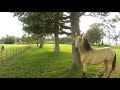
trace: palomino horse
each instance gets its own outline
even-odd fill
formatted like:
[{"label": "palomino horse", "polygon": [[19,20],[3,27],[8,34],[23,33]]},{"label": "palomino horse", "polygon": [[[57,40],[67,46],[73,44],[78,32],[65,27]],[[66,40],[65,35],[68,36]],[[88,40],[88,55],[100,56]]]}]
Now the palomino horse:
[{"label": "palomino horse", "polygon": [[4,46],[2,45],[0,45],[0,51],[3,51],[4,50]]},{"label": "palomino horse", "polygon": [[75,49],[78,49],[81,56],[81,61],[83,65],[83,77],[87,77],[87,66],[91,64],[95,65],[99,64],[104,63],[105,67],[105,71],[102,73],[101,77],[104,78],[109,78],[111,74],[111,72],[115,69],[116,61],[116,55],[115,51],[111,48],[109,47],[105,47],[100,49],[96,49],[92,48],[90,44],[87,39],[83,37],[83,33],[82,35],[76,35],[75,40]]}]

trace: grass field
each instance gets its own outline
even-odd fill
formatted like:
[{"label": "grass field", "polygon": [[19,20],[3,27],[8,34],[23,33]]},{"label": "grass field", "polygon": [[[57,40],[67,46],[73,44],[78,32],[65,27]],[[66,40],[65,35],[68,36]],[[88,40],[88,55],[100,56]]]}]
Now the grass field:
[{"label": "grass field", "polygon": [[[60,51],[62,52],[56,53],[53,52],[54,45],[50,44],[46,44],[45,43],[44,48],[37,48],[36,45],[32,45],[31,48],[24,52],[19,55],[19,58],[15,59],[16,60],[12,60],[8,63],[9,64],[3,67],[0,67],[0,78],[81,78],[82,75],[81,70],[72,72],[68,72],[68,70],[70,67],[72,63],[72,56],[71,45],[65,45],[61,44],[60,47]],[[88,67],[88,74],[89,78],[96,78],[100,71],[103,70],[103,66],[101,65],[92,65]],[[111,78],[119,78],[120,76],[120,52],[119,47],[114,47],[115,52],[116,50],[117,56],[117,64],[116,69],[112,74]],[[17,47],[17,45],[6,45],[6,49],[8,47]]]}]

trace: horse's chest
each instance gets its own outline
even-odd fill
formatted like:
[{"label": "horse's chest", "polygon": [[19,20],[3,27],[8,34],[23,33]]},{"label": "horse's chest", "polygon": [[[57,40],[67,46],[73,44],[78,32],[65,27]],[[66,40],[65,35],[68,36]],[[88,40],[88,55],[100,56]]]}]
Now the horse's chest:
[{"label": "horse's chest", "polygon": [[81,62],[86,62],[88,59],[88,55],[81,55]]}]

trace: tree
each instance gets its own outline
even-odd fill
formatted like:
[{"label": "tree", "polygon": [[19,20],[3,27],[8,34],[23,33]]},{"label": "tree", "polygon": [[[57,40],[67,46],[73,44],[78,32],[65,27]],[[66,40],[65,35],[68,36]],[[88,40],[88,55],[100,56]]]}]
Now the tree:
[{"label": "tree", "polygon": [[35,34],[37,42],[37,47],[38,45],[38,40],[40,40],[40,44],[39,48],[43,48],[44,42],[44,40],[46,33],[49,33],[49,31],[46,32],[45,27],[45,23],[44,19],[46,14],[43,12],[44,13],[40,13],[36,12],[38,13],[30,12],[26,12],[28,13],[24,13],[23,17],[19,17],[19,19],[23,24],[23,30],[28,33],[33,35],[34,34]]},{"label": "tree", "polygon": [[30,44],[33,40],[32,35],[26,34],[24,34],[21,39],[21,41],[27,44]]},{"label": "tree", "polygon": [[60,50],[59,43],[59,39],[58,35],[61,34],[69,34],[67,32],[62,29],[66,29],[66,30],[71,28],[65,24],[69,22],[69,17],[63,14],[65,13],[61,12],[49,12],[51,13],[47,13],[49,18],[47,22],[48,22],[48,25],[46,26],[51,26],[51,29],[54,35],[55,39],[55,43],[54,52],[59,52]]},{"label": "tree", "polygon": [[115,42],[115,43],[117,47],[117,43],[119,36],[120,38],[120,33],[119,35],[120,31],[117,33],[117,31],[116,33],[114,29],[113,33],[112,38]]},{"label": "tree", "polygon": [[21,42],[21,38],[17,37],[15,39],[15,43],[21,43],[20,40]]},{"label": "tree", "polygon": [[1,40],[3,43],[8,44],[14,44],[15,42],[15,36],[11,36],[7,35],[3,37],[2,36]]},{"label": "tree", "polygon": [[111,35],[109,30],[108,33],[109,44],[110,46],[110,40],[111,36],[110,38]]},{"label": "tree", "polygon": [[[95,23],[91,25],[89,30],[86,32],[85,37],[89,40],[87,41],[91,41],[89,42],[93,44],[95,43],[99,43],[102,42],[102,46],[103,44],[103,38],[105,35],[105,34],[101,28],[100,26],[102,25],[99,23]],[[102,41],[101,42],[101,40],[102,40]]]},{"label": "tree", "polygon": [[60,44],[67,44],[71,43],[72,39],[68,37],[63,37],[61,38],[60,39]]},{"label": "tree", "polygon": [[[59,46],[59,39],[58,34],[64,34],[68,33],[62,30],[65,29],[70,29],[70,27],[66,26],[65,23],[68,23],[69,20],[66,20],[69,18],[67,17],[62,13],[64,12],[23,12],[25,13],[21,12],[22,13],[18,12],[16,12],[15,11],[14,16],[18,16],[19,19],[22,23],[23,21],[23,27],[24,25],[23,30],[24,30],[28,32],[31,32],[37,34],[38,36],[42,36],[44,34],[53,33],[55,37],[55,45],[54,50],[55,52],[59,52],[60,51]],[[42,34],[42,35],[39,34],[43,33]]]}]

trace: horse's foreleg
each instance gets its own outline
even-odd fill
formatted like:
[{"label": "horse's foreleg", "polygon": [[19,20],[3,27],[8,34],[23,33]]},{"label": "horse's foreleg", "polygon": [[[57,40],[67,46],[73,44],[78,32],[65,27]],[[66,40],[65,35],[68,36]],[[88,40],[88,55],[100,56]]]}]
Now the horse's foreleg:
[{"label": "horse's foreleg", "polygon": [[111,69],[107,69],[103,76],[100,78],[109,78],[111,74],[112,70]]},{"label": "horse's foreleg", "polygon": [[82,77],[85,78],[87,78],[87,64],[85,63],[83,63],[83,73]]}]

